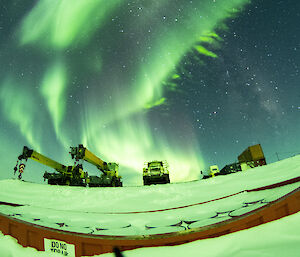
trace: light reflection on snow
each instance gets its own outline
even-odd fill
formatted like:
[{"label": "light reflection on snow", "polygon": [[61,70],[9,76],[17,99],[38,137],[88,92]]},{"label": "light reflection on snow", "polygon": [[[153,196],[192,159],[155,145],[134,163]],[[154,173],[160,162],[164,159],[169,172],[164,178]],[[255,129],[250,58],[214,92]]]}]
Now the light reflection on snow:
[{"label": "light reflection on snow", "polygon": [[31,205],[27,205],[15,207],[4,204],[0,205],[0,212],[6,215],[38,225],[57,229],[61,230],[87,234],[120,236],[161,234],[170,233],[207,226],[229,220],[256,210],[267,205],[267,204],[280,198],[299,187],[300,182],[268,190],[247,192],[243,191],[237,194],[221,199],[204,203],[195,204],[191,206],[179,207],[174,205],[174,209],[154,210],[135,212],[117,212],[113,213],[97,212],[87,212],[79,211],[75,212],[62,210],[58,210],[51,208],[36,207]]}]

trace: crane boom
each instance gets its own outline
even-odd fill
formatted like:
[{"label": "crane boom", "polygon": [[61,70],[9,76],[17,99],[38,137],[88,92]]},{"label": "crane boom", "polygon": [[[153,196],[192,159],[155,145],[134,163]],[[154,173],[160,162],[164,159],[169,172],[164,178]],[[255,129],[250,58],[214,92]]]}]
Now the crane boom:
[{"label": "crane boom", "polygon": [[90,186],[110,186],[117,187],[122,186],[121,176],[118,175],[119,164],[118,164],[114,162],[108,162],[108,163],[104,161],[95,155],[85,147],[81,144],[79,144],[78,147],[70,147],[71,150],[70,153],[73,160],[75,158],[76,161],[83,160],[95,166],[103,173],[100,177],[94,176],[90,176]]},{"label": "crane boom", "polygon": [[83,186],[86,186],[89,182],[89,178],[88,173],[83,171],[81,163],[77,165],[71,166],[66,166],[55,161],[31,149],[26,146],[24,146],[22,154],[18,156],[17,166],[14,169],[15,173],[17,171],[18,163],[20,160],[19,171],[19,179],[21,179],[23,171],[25,167],[23,160],[28,161],[26,160],[31,159],[56,170],[59,173],[48,173],[46,170],[43,176],[48,182],[48,184],[59,185]]},{"label": "crane boom", "polygon": [[32,159],[42,164],[50,167],[61,173],[65,173],[68,172],[68,167],[53,160],[31,149],[30,149],[26,146],[24,146],[23,151],[23,153],[17,158],[20,160],[24,160],[25,158],[26,162],[28,158]]},{"label": "crane boom", "polygon": [[107,163],[99,158],[81,144],[79,144],[78,147],[69,147],[71,148],[71,152],[70,153],[72,157],[72,159],[75,158],[76,160],[77,161],[81,159],[90,163],[95,166],[105,174],[108,173],[105,171],[109,170]]}]

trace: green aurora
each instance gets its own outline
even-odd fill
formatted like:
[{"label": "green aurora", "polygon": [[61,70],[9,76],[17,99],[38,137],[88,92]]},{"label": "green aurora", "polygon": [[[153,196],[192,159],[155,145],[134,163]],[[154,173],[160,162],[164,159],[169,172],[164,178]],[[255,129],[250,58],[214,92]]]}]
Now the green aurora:
[{"label": "green aurora", "polygon": [[[172,182],[196,179],[205,165],[201,152],[201,142],[196,138],[190,122],[183,113],[178,113],[178,117],[166,117],[160,114],[160,108],[170,105],[164,93],[170,89],[167,82],[178,78],[177,69],[185,56],[197,53],[212,58],[218,58],[211,48],[222,45],[221,39],[215,32],[224,28],[224,23],[228,18],[236,15],[249,1],[245,0],[201,1],[179,1],[163,0],[159,1],[81,0],[66,1],[56,0],[39,0],[22,18],[15,30],[14,43],[7,48],[6,61],[14,59],[20,68],[18,73],[7,68],[2,78],[0,90],[1,108],[7,121],[17,128],[24,139],[25,144],[45,154],[51,150],[48,144],[57,145],[51,149],[62,148],[58,152],[68,152],[68,147],[80,143],[84,144],[102,158],[106,160],[119,162],[121,167],[126,167],[132,172],[141,173],[145,161],[156,159],[167,160],[170,166]],[[153,113],[162,118],[152,120]],[[22,75],[22,66],[26,66],[26,72]],[[175,126],[170,120],[179,121]],[[173,90],[181,86],[174,84]]]}]

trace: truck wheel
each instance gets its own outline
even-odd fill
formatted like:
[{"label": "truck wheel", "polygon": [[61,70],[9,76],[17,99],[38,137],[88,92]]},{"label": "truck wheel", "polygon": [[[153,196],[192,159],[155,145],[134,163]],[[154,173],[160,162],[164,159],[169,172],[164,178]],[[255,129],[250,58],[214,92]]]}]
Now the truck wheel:
[{"label": "truck wheel", "polygon": [[168,175],[165,175],[165,183],[170,183],[170,180]]},{"label": "truck wheel", "polygon": [[55,184],[53,180],[49,179],[48,179],[47,183],[51,185],[54,185]]},{"label": "truck wheel", "polygon": [[150,180],[149,182],[148,178],[144,177],[143,179],[144,185],[150,185]]}]

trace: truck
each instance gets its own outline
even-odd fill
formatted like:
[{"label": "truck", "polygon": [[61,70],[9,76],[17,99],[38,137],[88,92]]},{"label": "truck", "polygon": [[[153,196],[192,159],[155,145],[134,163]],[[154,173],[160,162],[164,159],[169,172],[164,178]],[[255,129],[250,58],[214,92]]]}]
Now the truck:
[{"label": "truck", "polygon": [[231,163],[226,165],[219,171],[218,166],[216,165],[212,165],[209,170],[208,175],[203,174],[203,179],[206,179],[212,177],[221,175],[225,175],[242,171],[259,166],[261,166],[266,165],[266,161],[262,148],[260,144],[256,144],[248,147],[238,156],[238,162]]},{"label": "truck", "polygon": [[80,144],[76,147],[70,147],[70,151],[71,157],[77,161],[82,160],[87,162],[97,167],[101,172],[100,178],[99,176],[89,176],[89,186],[92,187],[122,187],[121,175],[120,177],[118,174],[119,166],[120,165],[114,162],[106,162],[101,159],[94,154],[81,144]]},{"label": "truck", "polygon": [[201,170],[202,178],[202,179],[206,179],[220,175],[220,171],[218,165],[212,165],[210,166],[208,171],[204,173]]},{"label": "truck", "polygon": [[220,172],[219,169],[218,165],[214,165],[210,166],[210,167],[209,171],[211,176],[214,177],[215,176]]},{"label": "truck", "polygon": [[145,163],[145,167],[143,169],[143,181],[144,185],[161,184],[165,184],[170,183],[169,173],[168,169],[168,165],[166,161],[160,161],[154,160],[156,161],[152,161]]},{"label": "truck", "polygon": [[[14,174],[18,169],[19,173],[18,178],[22,180],[22,174],[24,170],[25,166],[25,161],[27,162],[28,159],[31,159],[56,170],[56,172],[51,173],[45,172],[43,176],[45,181],[47,179],[48,184],[55,185],[59,185],[82,186],[86,186],[89,182],[89,178],[88,173],[83,171],[82,166],[80,164],[72,166],[66,166],[55,161],[41,154],[34,150],[24,146],[22,154],[18,156],[18,160],[16,165],[14,168]],[[20,165],[19,163],[20,160]]]}]

